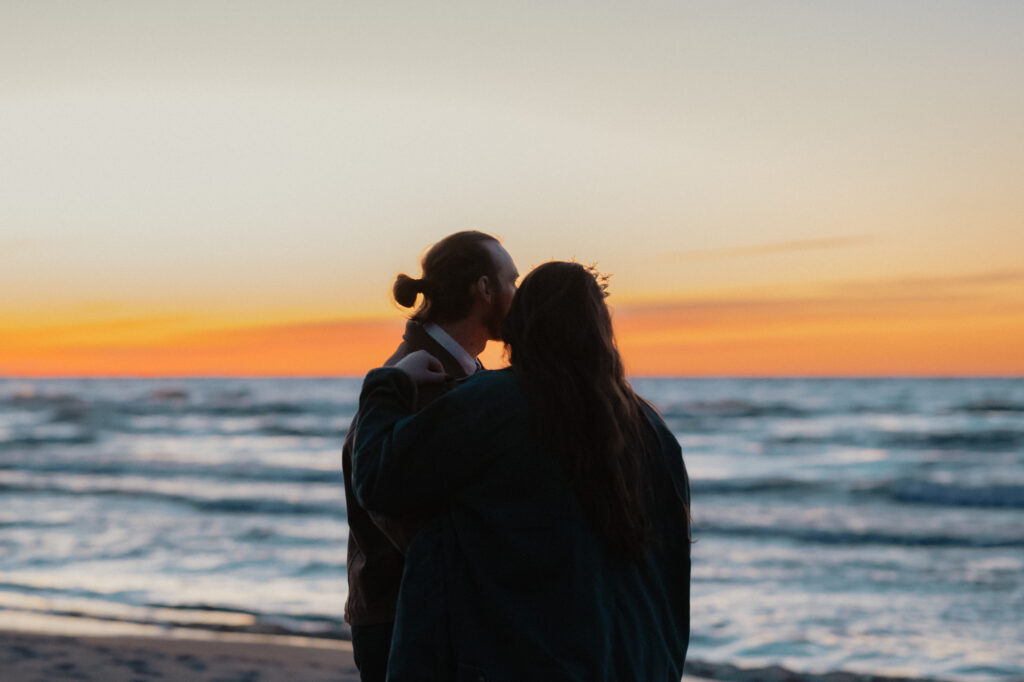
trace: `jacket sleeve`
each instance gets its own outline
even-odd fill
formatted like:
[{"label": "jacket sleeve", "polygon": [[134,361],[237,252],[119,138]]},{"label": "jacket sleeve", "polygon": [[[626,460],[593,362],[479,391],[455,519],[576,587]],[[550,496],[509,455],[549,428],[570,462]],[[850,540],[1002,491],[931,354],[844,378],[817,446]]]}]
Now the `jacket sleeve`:
[{"label": "jacket sleeve", "polygon": [[439,503],[451,497],[458,488],[479,469],[483,459],[479,446],[479,423],[473,425],[474,413],[460,388],[446,394],[416,414],[416,387],[408,375],[398,369],[384,368],[371,371],[364,381],[360,397],[352,464],[352,481],[356,497],[367,510],[379,514],[396,515]]},{"label": "jacket sleeve", "polygon": [[690,484],[682,453],[680,444],[659,413],[652,407],[646,407],[645,412],[656,436],[673,485],[679,498],[688,506],[690,505]]}]

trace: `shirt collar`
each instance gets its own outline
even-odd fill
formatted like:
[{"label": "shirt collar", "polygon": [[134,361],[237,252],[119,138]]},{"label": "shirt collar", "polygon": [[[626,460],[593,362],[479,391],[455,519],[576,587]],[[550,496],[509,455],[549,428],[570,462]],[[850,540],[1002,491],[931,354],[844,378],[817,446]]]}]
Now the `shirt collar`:
[{"label": "shirt collar", "polygon": [[442,346],[459,364],[465,371],[467,376],[474,374],[480,366],[477,359],[468,353],[464,348],[439,326],[429,322],[423,325],[423,330]]}]

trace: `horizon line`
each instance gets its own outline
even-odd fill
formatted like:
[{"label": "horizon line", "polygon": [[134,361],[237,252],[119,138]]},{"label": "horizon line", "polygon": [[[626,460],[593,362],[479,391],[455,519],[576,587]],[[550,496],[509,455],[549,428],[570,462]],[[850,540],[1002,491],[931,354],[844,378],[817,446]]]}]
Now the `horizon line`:
[{"label": "horizon line", "polygon": [[[839,374],[672,374],[631,374],[627,374],[627,379],[693,379],[754,380],[758,379],[801,380],[891,380],[895,379],[946,380],[971,379],[1024,380],[1024,374]],[[223,374],[111,375],[0,375],[0,381],[21,380],[162,380],[183,379],[187,380],[210,379],[226,380],[233,379],[256,380],[264,379],[277,380],[283,379],[306,380],[345,379],[364,379],[365,374],[335,374],[313,375],[281,374]],[[495,371],[506,368],[499,367],[483,371]],[[382,367],[371,367],[368,372]]]}]

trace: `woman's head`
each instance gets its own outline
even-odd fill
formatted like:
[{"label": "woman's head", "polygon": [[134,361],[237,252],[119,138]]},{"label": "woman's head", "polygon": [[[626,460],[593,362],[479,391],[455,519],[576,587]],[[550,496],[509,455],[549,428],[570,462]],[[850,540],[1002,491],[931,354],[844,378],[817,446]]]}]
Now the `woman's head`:
[{"label": "woman's head", "polygon": [[593,269],[571,262],[554,261],[538,266],[524,278],[514,298],[502,328],[502,337],[508,350],[510,364],[527,369],[542,364],[563,368],[566,372],[583,373],[598,372],[620,381],[624,374],[620,357],[616,348],[610,315],[605,300],[607,293],[607,280]]}]

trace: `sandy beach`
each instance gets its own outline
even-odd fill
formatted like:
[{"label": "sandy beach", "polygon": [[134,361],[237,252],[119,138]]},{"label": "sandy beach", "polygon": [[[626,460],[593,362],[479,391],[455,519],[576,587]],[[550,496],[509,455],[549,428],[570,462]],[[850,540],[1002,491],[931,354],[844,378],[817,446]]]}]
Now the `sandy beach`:
[{"label": "sandy beach", "polygon": [[[190,639],[182,637],[70,637],[0,630],[0,679],[4,682],[143,682],[151,680],[167,682],[360,682],[349,642],[292,637],[267,637],[253,636],[210,639]],[[684,682],[703,682],[700,678],[687,677]]]},{"label": "sandy beach", "polygon": [[198,639],[143,637],[74,637],[0,631],[0,678],[6,682],[63,682],[72,680],[102,682],[134,682],[146,680],[193,682],[359,682],[350,643],[341,641],[305,640],[301,638],[259,638],[202,640]]}]

